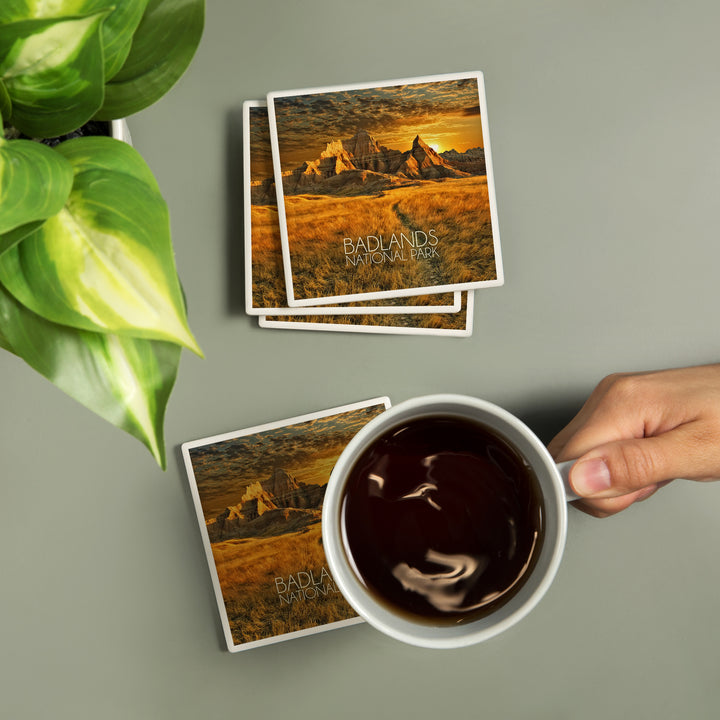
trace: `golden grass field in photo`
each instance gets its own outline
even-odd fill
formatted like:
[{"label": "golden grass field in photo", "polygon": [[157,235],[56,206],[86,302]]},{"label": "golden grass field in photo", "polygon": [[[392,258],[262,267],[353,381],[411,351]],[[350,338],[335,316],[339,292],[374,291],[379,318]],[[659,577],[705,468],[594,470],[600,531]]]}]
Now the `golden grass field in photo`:
[{"label": "golden grass field in photo", "polygon": [[297,576],[299,571],[310,571],[316,579],[320,577],[326,561],[322,545],[321,526],[319,522],[301,531],[268,538],[233,539],[212,544],[212,549],[233,640],[236,645],[355,617],[355,614],[339,592],[331,591],[314,599],[297,599],[289,604],[281,600],[277,591],[275,579],[279,577],[286,580],[290,574]]},{"label": "golden grass field in photo", "polygon": [[259,205],[253,204],[251,208],[252,248],[252,257],[251,274],[253,306],[262,308],[287,307],[287,298],[283,266],[277,205]]},{"label": "golden grass field in photo", "polygon": [[[288,236],[291,240],[290,251],[295,296],[300,299],[387,291],[404,288],[437,286],[493,280],[497,277],[496,271],[486,176],[419,182],[413,185],[386,190],[381,196],[336,197],[316,195],[297,195],[285,197]],[[387,243],[393,233],[409,235],[412,231],[421,230],[427,233],[432,228],[438,237],[437,252],[439,257],[372,264],[352,265],[346,261],[343,239],[382,235]]]},{"label": "golden grass field in photo", "polygon": [[[287,307],[287,298],[283,265],[277,206],[252,204],[251,208],[252,246],[252,284],[253,306],[260,308],[280,308]],[[453,305],[453,293],[440,293],[431,295],[423,295],[348,303],[352,307],[356,306],[399,305],[406,306]]]}]

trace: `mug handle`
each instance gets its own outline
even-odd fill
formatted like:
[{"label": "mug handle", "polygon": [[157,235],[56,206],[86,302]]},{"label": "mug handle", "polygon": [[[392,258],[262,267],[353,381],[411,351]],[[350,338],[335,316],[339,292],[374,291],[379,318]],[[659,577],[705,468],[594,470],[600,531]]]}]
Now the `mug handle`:
[{"label": "mug handle", "polygon": [[569,475],[570,469],[575,462],[575,460],[570,460],[560,463],[556,463],[556,465],[563,483],[565,493],[567,501],[570,502],[581,498],[573,491],[569,481]]}]

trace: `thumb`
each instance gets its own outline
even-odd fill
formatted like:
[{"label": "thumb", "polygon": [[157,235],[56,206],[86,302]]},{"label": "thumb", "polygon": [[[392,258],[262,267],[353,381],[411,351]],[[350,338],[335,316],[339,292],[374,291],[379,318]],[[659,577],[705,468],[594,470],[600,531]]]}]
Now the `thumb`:
[{"label": "thumb", "polygon": [[573,489],[580,497],[607,498],[621,496],[676,478],[685,471],[687,477],[688,466],[692,463],[692,454],[688,452],[692,445],[692,441],[684,426],[659,436],[611,442],[598,447],[580,457],[570,470],[569,479]]}]

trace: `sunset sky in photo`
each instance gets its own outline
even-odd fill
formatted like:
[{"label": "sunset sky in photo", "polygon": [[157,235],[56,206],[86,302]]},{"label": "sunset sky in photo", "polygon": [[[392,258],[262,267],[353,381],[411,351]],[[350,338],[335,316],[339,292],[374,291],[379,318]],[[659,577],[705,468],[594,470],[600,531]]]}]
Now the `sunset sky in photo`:
[{"label": "sunset sky in photo", "polygon": [[454,149],[460,152],[484,146],[477,78],[468,78],[358,89],[352,89],[275,97],[274,101],[282,171],[292,170],[303,162],[317,159],[330,141],[350,139],[360,129],[367,130],[381,146],[402,151],[409,150],[416,135],[438,152]]}]

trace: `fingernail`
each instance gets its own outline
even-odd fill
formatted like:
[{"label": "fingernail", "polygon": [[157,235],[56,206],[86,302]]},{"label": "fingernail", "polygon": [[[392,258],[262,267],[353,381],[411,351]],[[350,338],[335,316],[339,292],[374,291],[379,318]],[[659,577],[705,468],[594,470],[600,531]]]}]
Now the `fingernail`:
[{"label": "fingernail", "polygon": [[605,461],[601,458],[593,458],[581,462],[577,464],[572,468],[571,483],[577,494],[583,496],[596,494],[608,489],[611,485],[611,480],[609,470]]}]

